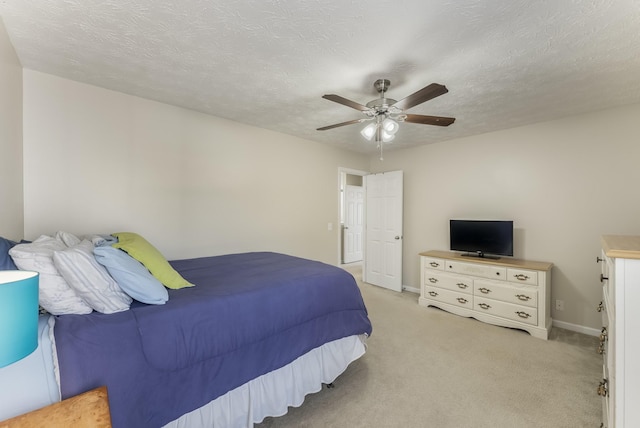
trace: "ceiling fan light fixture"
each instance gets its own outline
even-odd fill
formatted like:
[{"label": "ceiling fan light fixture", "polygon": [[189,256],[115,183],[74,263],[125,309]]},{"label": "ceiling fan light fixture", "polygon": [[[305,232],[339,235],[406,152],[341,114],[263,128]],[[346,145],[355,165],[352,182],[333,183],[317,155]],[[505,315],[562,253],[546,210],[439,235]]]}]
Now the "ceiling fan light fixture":
[{"label": "ceiling fan light fixture", "polygon": [[370,123],[361,130],[361,135],[366,139],[370,141],[374,136],[376,133],[377,124],[375,123]]},{"label": "ceiling fan light fixture", "polygon": [[391,142],[395,137],[395,135],[391,133],[389,133],[385,130],[383,128],[382,135],[382,141],[386,143]]},{"label": "ceiling fan light fixture", "polygon": [[396,133],[397,132],[399,128],[399,124],[395,121],[389,118],[386,118],[382,123],[383,128],[385,132],[392,135]]}]

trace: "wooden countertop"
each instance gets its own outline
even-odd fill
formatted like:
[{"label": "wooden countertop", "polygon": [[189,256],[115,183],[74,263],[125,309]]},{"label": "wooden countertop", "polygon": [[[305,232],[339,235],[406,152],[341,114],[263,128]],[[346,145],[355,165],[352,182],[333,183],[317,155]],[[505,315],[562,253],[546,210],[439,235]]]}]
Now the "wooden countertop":
[{"label": "wooden countertop", "polygon": [[421,256],[440,258],[451,260],[456,260],[466,262],[509,267],[546,271],[551,269],[554,263],[517,259],[506,257],[502,257],[498,259],[494,259],[464,256],[462,254],[448,251],[442,251],[432,250],[418,254]]},{"label": "wooden countertop", "polygon": [[608,257],[617,258],[640,259],[640,236],[612,235],[604,235],[602,238],[602,245],[604,252]]}]

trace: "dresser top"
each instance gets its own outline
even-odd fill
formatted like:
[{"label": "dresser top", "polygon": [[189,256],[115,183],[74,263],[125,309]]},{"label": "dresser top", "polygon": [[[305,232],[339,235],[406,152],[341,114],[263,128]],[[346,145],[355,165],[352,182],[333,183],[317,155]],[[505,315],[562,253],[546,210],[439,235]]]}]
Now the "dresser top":
[{"label": "dresser top", "polygon": [[462,254],[448,251],[432,250],[420,253],[420,256],[424,256],[451,260],[455,260],[472,263],[476,263],[509,267],[521,268],[525,269],[546,271],[551,269],[554,263],[547,262],[533,261],[504,257],[496,259],[464,256]]},{"label": "dresser top", "polygon": [[609,257],[617,258],[640,259],[640,236],[614,235],[604,235],[602,238],[602,245],[604,253]]}]

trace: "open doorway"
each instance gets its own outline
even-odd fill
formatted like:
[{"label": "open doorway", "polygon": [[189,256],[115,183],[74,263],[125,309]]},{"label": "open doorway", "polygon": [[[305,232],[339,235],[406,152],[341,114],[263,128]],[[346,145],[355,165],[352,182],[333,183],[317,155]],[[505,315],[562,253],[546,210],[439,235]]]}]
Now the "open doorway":
[{"label": "open doorway", "polygon": [[346,264],[362,262],[363,258],[365,201],[364,194],[363,177],[368,172],[340,168],[340,186],[339,191],[340,205],[339,262],[341,264]]}]

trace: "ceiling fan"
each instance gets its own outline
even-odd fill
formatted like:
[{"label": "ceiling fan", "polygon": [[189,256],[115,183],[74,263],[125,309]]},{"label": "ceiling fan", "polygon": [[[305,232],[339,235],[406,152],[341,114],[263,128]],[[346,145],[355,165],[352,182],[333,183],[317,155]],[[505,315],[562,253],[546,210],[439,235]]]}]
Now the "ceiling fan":
[{"label": "ceiling fan", "polygon": [[450,126],[456,118],[410,114],[404,112],[417,105],[447,93],[448,89],[443,85],[433,83],[399,101],[384,97],[390,85],[390,81],[386,79],[379,79],[374,82],[375,89],[380,93],[380,97],[363,105],[335,94],[325,94],[322,98],[353,108],[362,112],[366,117],[317,128],[318,132],[348,125],[370,121],[374,121],[362,130],[361,134],[369,140],[374,138],[381,148],[383,142],[392,142],[399,127],[398,122],[405,122],[441,126]]}]

